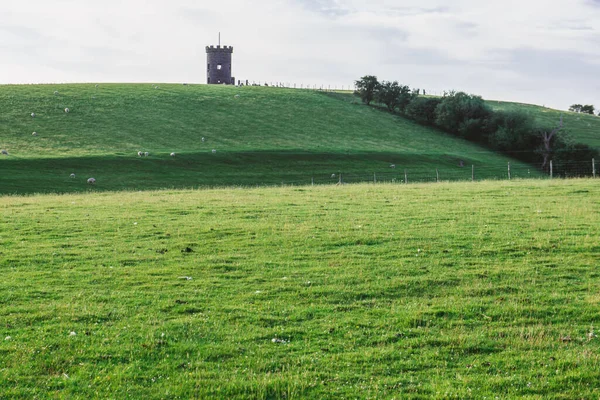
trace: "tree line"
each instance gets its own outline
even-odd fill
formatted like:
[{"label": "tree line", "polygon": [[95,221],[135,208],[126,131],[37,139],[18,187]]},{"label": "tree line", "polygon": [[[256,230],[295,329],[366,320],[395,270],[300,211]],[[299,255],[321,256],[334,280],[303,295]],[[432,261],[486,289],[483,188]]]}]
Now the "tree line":
[{"label": "tree line", "polygon": [[395,81],[378,81],[377,76],[367,75],[355,81],[356,93],[367,106],[374,102],[380,106],[385,106],[390,112],[399,114],[420,124],[435,127],[451,134],[482,145],[528,163],[541,164],[542,169],[548,171],[552,159],[555,174],[572,174],[571,166],[575,162],[588,161],[599,156],[598,150],[584,144],[574,142],[570,137],[561,117],[554,125],[539,125],[530,114],[522,111],[506,111],[492,110],[480,96],[454,91],[447,92],[441,97],[426,96],[425,91],[410,88]]},{"label": "tree line", "polygon": [[[595,115],[595,107],[592,105],[588,105],[574,104],[569,107],[569,111],[573,112],[580,113]],[[600,116],[600,112],[598,115]]]}]

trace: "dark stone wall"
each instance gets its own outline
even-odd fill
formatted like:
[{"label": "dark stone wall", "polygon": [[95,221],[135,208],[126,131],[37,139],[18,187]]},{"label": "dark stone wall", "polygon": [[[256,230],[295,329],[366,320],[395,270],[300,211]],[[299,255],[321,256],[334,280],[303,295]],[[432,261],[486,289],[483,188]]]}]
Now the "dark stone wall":
[{"label": "dark stone wall", "polygon": [[[207,58],[207,84],[235,84],[232,78],[232,59],[233,47],[229,46],[215,46],[206,46]],[[218,68],[219,64],[222,68]]]}]

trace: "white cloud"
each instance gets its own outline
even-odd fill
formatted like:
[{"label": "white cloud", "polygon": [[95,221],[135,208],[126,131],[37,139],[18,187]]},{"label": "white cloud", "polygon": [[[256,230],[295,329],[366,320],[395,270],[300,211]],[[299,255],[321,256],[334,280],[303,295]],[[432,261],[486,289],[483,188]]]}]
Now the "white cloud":
[{"label": "white cloud", "polygon": [[234,74],[241,79],[324,85],[347,86],[363,74],[375,74],[384,79],[396,79],[413,86],[438,91],[449,89],[465,90],[491,98],[533,102],[565,108],[572,103],[599,103],[597,96],[599,83],[593,68],[600,65],[600,2],[593,0],[518,1],[514,0],[494,1],[456,0],[450,3],[439,0],[370,0],[265,0],[259,4],[238,0],[224,0],[220,2],[139,0],[91,2],[68,0],[31,0],[27,2],[11,2],[0,15],[0,83],[117,81],[122,82],[205,82],[205,45],[216,43],[218,31],[223,32],[223,42],[234,46]]}]

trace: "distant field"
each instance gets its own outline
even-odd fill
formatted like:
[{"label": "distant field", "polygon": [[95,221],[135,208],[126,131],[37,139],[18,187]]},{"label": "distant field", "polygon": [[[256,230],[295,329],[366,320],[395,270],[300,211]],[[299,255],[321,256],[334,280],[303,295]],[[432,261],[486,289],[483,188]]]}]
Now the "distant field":
[{"label": "distant field", "polygon": [[0,398],[174,398],[279,399],[408,398],[598,398],[600,394],[600,339],[597,335],[600,318],[600,188],[594,180],[557,180],[415,185],[359,185],[258,189],[236,189],[0,197]]},{"label": "distant field", "polygon": [[[8,150],[10,156],[0,156],[0,194],[87,192],[86,178],[96,177],[98,191],[204,187],[209,186],[247,186],[338,182],[340,172],[348,182],[376,180],[381,181],[403,181],[405,168],[411,180],[435,181],[437,168],[442,180],[471,179],[471,164],[476,168],[475,179],[501,179],[507,176],[507,162],[512,162],[513,176],[540,177],[539,173],[531,167],[443,133],[350,101],[341,101],[329,95],[313,91],[257,87],[242,88],[200,85],[100,84],[78,84],[74,85],[0,85],[0,148]],[[137,151],[149,151],[150,157],[138,158]],[[461,159],[466,167],[458,167]]]}]

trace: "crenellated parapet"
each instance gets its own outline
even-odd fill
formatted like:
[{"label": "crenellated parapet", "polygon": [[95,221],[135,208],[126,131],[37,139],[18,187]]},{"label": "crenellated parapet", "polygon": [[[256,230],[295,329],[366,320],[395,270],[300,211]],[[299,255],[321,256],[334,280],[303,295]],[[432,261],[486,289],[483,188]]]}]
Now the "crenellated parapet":
[{"label": "crenellated parapet", "polygon": [[210,45],[212,46],[206,46],[206,52],[209,53],[226,53],[230,54],[233,53],[233,46],[222,46],[218,45],[216,46]]}]

